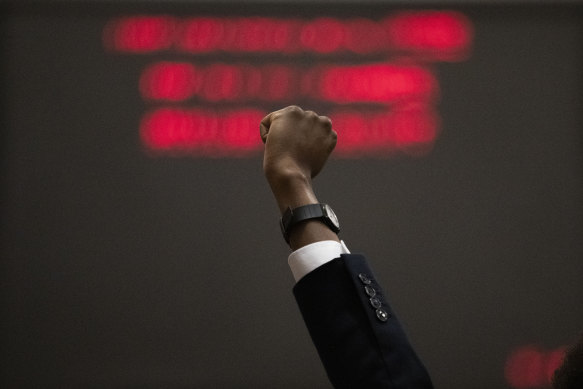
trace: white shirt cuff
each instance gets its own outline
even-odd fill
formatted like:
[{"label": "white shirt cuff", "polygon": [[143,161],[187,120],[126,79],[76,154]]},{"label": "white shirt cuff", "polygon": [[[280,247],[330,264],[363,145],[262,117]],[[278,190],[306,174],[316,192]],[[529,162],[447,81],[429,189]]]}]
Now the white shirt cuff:
[{"label": "white shirt cuff", "polygon": [[300,248],[289,255],[288,262],[293,275],[296,282],[300,280],[305,275],[328,262],[336,258],[340,257],[341,254],[350,254],[350,252],[343,241],[340,242],[330,240],[313,243]]}]

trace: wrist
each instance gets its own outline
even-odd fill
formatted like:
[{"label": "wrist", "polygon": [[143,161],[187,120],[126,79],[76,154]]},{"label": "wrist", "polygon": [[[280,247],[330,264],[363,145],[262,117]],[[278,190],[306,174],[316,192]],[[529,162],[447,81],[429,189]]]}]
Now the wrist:
[{"label": "wrist", "polygon": [[291,169],[287,171],[280,171],[266,176],[278,205],[279,209],[282,214],[289,208],[294,208],[308,204],[317,203],[318,200],[313,190],[311,178],[302,173],[301,171]]}]

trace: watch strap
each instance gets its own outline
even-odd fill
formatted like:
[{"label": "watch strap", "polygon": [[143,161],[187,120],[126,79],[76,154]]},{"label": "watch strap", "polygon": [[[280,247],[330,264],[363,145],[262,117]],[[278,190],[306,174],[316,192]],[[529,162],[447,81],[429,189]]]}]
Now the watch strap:
[{"label": "watch strap", "polygon": [[318,203],[316,204],[311,204],[305,205],[292,209],[289,206],[280,220],[280,225],[283,236],[287,243],[289,243],[290,232],[296,224],[306,220],[319,219],[333,231],[337,234],[340,230],[334,223],[330,222],[327,208],[330,208],[325,204]]}]

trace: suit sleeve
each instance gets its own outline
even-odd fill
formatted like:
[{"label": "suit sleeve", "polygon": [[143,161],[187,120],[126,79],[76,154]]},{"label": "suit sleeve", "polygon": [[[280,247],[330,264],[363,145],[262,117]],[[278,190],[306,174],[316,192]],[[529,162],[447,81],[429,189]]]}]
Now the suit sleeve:
[{"label": "suit sleeve", "polygon": [[375,280],[365,258],[360,255],[344,254],[306,275],[296,284],[293,291],[303,317],[329,378],[335,388],[354,388],[420,389],[433,388],[429,375],[410,344],[401,325],[391,308],[381,288]]}]

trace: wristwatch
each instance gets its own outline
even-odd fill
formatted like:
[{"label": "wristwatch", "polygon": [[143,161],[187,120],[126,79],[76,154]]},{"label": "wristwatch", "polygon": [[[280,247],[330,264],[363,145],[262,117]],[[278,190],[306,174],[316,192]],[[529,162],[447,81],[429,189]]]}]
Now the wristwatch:
[{"label": "wristwatch", "polygon": [[286,242],[289,244],[290,231],[299,223],[306,220],[315,219],[319,220],[336,233],[340,233],[340,226],[336,215],[330,206],[326,204],[321,203],[317,204],[309,204],[292,209],[289,206],[280,220],[280,225],[283,236]]}]

